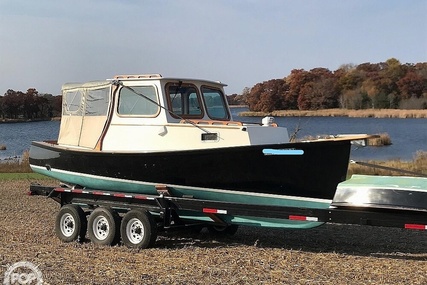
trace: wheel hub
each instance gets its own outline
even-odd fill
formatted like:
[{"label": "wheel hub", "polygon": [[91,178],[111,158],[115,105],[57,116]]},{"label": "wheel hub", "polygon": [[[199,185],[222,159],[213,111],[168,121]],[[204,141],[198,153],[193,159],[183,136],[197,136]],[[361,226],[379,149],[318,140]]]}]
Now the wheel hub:
[{"label": "wheel hub", "polygon": [[101,216],[95,219],[93,223],[93,232],[95,236],[98,240],[104,240],[108,237],[109,233],[109,226],[108,221],[105,217]]},{"label": "wheel hub", "polygon": [[74,233],[75,229],[75,222],[73,216],[70,214],[66,214],[62,216],[60,222],[60,228],[61,232],[64,236],[69,237]]},{"label": "wheel hub", "polygon": [[142,222],[138,219],[134,218],[129,221],[126,227],[126,233],[129,240],[131,242],[134,244],[138,244],[139,243],[143,240],[144,236],[144,230]]}]

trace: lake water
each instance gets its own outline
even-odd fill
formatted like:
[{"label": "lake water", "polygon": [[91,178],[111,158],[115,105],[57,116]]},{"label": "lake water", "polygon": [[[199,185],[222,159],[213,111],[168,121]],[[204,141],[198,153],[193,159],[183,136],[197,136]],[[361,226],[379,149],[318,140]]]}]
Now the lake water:
[{"label": "lake water", "polygon": [[[409,119],[387,118],[358,118],[336,117],[276,117],[275,122],[280,126],[287,127],[290,135],[295,131],[297,127],[301,130],[297,134],[297,138],[301,138],[312,135],[361,134],[371,134],[388,133],[392,141],[392,145],[379,147],[353,147],[351,154],[351,159],[358,160],[386,160],[398,158],[404,160],[411,160],[418,150],[427,151],[427,119]],[[246,122],[255,122],[260,123],[262,118],[258,117],[239,117],[238,113],[248,109],[242,108],[231,108],[234,120]]]},{"label": "lake water", "polygon": [[[297,127],[301,128],[296,137],[301,138],[310,135],[343,134],[354,134],[359,133],[366,134],[388,133],[392,141],[392,146],[352,148],[351,159],[358,160],[367,160],[371,159],[380,160],[385,160],[397,158],[404,160],[410,160],[418,150],[427,151],[427,119],[391,119],[361,118],[331,117],[276,117],[276,123],[280,126],[287,127],[291,135]],[[0,124],[0,145],[5,144],[8,150],[0,151],[0,159],[19,156],[30,147],[31,141],[50,140],[56,140],[58,136],[60,121],[46,121],[42,122]],[[246,122],[261,122],[261,117],[239,117],[238,113],[244,110],[240,108],[232,108],[234,120]]]},{"label": "lake water", "polygon": [[50,140],[56,140],[58,137],[60,121],[42,121],[38,122],[14,123],[0,123],[0,145],[6,145],[7,149],[3,151],[0,151],[0,159],[3,159],[22,155],[25,150],[29,150],[31,141]]}]

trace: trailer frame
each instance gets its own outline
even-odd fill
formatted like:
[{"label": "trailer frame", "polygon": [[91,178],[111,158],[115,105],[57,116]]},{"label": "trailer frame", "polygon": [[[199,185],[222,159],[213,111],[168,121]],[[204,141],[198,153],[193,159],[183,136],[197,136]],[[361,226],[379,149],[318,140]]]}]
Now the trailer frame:
[{"label": "trailer frame", "polygon": [[[147,234],[157,235],[157,230],[172,230],[177,228],[194,227],[200,228],[206,225],[210,225],[211,229],[220,229],[217,231],[232,234],[237,230],[237,226],[226,222],[222,219],[223,215],[270,218],[312,222],[345,224],[390,227],[418,230],[427,230],[427,211],[398,208],[390,209],[382,208],[343,206],[332,206],[326,209],[245,204],[196,199],[192,197],[176,197],[170,196],[166,185],[156,185],[158,195],[150,195],[80,188],[63,185],[59,187],[45,186],[33,183],[30,187],[29,195],[39,195],[51,198],[57,202],[63,207],[67,205],[77,205],[86,209],[86,215],[99,207],[111,209],[111,213],[117,212],[124,215],[133,210],[133,215],[146,215],[148,220],[152,219],[150,212],[156,214],[156,224],[151,221],[147,222],[148,228],[144,229]],[[208,216],[213,222],[203,223],[196,221],[187,222],[181,219],[177,211],[190,211]],[[130,243],[125,244],[130,247],[143,248],[153,246],[156,237],[151,237],[151,241],[143,245]],[[122,239],[126,238],[126,233],[121,233]],[[125,231],[122,226],[121,231]]]}]

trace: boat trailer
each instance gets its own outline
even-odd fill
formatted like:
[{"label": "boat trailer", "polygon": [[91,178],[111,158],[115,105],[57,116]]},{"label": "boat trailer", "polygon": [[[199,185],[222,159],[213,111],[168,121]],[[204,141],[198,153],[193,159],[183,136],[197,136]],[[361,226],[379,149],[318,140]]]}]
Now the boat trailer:
[{"label": "boat trailer", "polygon": [[[189,197],[173,197],[168,195],[168,187],[164,185],[155,186],[159,195],[149,195],[89,189],[66,186],[56,187],[33,184],[30,188],[29,195],[39,195],[51,198],[60,204],[61,208],[56,218],[55,231],[58,238],[64,242],[84,240],[87,231],[90,240],[95,244],[108,245],[117,244],[120,240],[129,248],[148,248],[154,245],[159,230],[171,230],[179,228],[192,228],[200,231],[206,225],[210,232],[216,234],[234,234],[237,230],[237,225],[225,221],[224,216],[237,216],[254,217],[325,223],[353,224],[370,226],[393,227],[417,230],[427,230],[427,202],[424,208],[399,207],[376,207],[372,205],[365,206],[340,203],[331,203],[330,207],[326,209],[243,204],[209,200],[202,200]],[[184,212],[210,217],[211,222],[206,222],[184,219],[179,215]],[[427,198],[427,193],[423,192],[423,199]]]}]

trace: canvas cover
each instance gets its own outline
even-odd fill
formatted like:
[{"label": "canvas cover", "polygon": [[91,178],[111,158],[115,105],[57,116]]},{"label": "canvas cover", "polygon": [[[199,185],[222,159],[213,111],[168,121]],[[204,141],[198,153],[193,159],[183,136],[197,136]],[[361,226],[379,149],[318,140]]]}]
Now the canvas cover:
[{"label": "canvas cover", "polygon": [[105,126],[110,106],[111,98],[111,82],[107,81],[98,81],[81,84],[77,83],[72,83],[64,84],[62,88],[63,101],[62,106],[62,116],[58,144],[63,145],[76,146],[93,149],[95,148]]}]

